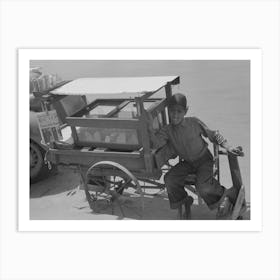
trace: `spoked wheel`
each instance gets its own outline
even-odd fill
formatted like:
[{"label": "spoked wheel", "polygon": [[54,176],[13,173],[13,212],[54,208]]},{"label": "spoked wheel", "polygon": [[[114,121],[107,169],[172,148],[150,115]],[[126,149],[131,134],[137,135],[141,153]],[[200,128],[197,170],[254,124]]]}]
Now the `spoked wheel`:
[{"label": "spoked wheel", "polygon": [[116,206],[117,206],[122,217],[142,218],[143,210],[144,209],[143,194],[139,183],[136,177],[131,172],[121,165],[117,163],[109,161],[102,161],[93,165],[87,170],[84,181],[86,198],[92,210],[97,213],[106,213],[111,208],[112,215],[115,214]]}]

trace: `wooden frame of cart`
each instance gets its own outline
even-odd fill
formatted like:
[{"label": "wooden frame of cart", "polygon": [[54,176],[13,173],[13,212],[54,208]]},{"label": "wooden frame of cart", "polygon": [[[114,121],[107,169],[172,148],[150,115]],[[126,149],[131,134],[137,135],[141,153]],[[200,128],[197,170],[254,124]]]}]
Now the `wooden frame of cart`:
[{"label": "wooden frame of cart", "polygon": [[[69,168],[73,168],[80,173],[88,202],[92,210],[96,212],[110,204],[113,212],[115,204],[119,207],[123,216],[125,216],[124,206],[130,196],[140,198],[139,218],[141,219],[144,207],[142,187],[141,183],[149,184],[149,188],[157,188],[164,189],[164,185],[157,181],[164,171],[164,167],[170,156],[168,146],[156,150],[151,148],[147,126],[145,110],[153,116],[153,128],[157,130],[169,123],[167,106],[168,100],[172,95],[172,88],[180,83],[180,78],[175,76],[157,77],[105,78],[88,78],[74,80],[42,93],[36,95],[41,98],[43,106],[47,111],[50,103],[56,110],[59,118],[63,124],[62,129],[71,128],[71,140],[61,141],[54,141],[50,143],[46,157],[49,162]],[[214,146],[214,155],[215,163],[213,176],[219,177],[219,152],[218,147]],[[70,100],[64,102],[69,95],[78,104],[74,110],[68,110]],[[191,181],[187,187],[196,194],[195,188],[190,185],[195,183]],[[87,98],[93,99],[90,103]],[[100,209],[99,205],[103,205]]]}]

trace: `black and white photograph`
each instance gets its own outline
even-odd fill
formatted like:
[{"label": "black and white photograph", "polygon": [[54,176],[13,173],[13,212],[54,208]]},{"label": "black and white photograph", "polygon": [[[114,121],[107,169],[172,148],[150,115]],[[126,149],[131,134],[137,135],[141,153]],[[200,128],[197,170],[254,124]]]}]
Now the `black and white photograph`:
[{"label": "black and white photograph", "polygon": [[250,178],[251,160],[251,99],[252,63],[251,59],[232,59],[228,52],[228,59],[148,59],[139,59],[75,60],[56,60],[29,59],[29,80],[30,162],[29,217],[30,221],[53,220],[117,220],[147,220],[168,221],[175,220],[186,225],[190,220],[241,221],[251,221],[251,182]]}]

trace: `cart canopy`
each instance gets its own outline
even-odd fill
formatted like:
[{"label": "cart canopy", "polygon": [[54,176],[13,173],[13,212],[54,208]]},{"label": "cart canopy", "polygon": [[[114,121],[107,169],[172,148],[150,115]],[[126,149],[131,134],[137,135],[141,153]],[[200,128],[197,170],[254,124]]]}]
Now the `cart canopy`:
[{"label": "cart canopy", "polygon": [[151,77],[133,77],[91,78],[82,78],[76,79],[50,92],[51,94],[60,95],[95,95],[96,98],[115,98],[120,97],[133,98],[138,96],[142,96],[148,93],[153,93],[158,91],[168,83],[175,84],[179,84],[179,76],[155,76]]}]

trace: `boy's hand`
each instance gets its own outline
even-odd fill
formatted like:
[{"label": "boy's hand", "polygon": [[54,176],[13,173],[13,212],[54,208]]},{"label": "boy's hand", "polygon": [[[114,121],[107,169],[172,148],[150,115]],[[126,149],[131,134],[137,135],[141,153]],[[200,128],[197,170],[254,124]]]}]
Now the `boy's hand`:
[{"label": "boy's hand", "polygon": [[244,154],[242,150],[242,147],[238,146],[239,147],[233,148],[233,147],[229,145],[227,141],[226,141],[224,142],[223,142],[221,146],[229,153],[237,156],[244,156]]},{"label": "boy's hand", "polygon": [[243,150],[239,148],[241,147],[234,148],[230,146],[229,145],[226,149],[228,153],[230,153],[237,156],[242,156],[245,154],[241,151]]}]

